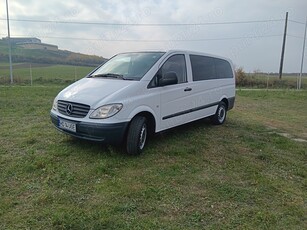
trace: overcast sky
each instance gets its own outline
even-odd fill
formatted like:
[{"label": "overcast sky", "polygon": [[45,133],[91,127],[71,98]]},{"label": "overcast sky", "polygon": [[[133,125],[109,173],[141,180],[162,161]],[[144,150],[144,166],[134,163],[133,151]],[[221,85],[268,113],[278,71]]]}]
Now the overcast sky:
[{"label": "overcast sky", "polygon": [[[89,24],[85,25],[52,23],[35,23],[15,21],[11,21],[11,36],[32,36],[40,38],[43,42],[58,45],[62,49],[89,54],[94,54],[108,58],[119,52],[147,50],[159,50],[180,49],[197,51],[225,56],[233,60],[234,65],[243,67],[247,72],[257,70],[271,72],[278,72],[279,66],[285,15],[287,10],[289,14],[289,19],[304,23],[307,15],[307,0],[264,0],[250,1],[220,0],[180,0],[176,1],[158,0],[137,0],[133,1],[109,0],[94,0],[90,1],[80,0],[46,0],[42,1],[36,0],[9,0],[9,9],[10,19],[28,19],[58,21],[70,21],[118,23],[135,24],[195,23],[255,21],[264,20],[283,20],[259,23],[201,25],[179,26],[153,26],[93,25]],[[290,21],[288,25],[288,34],[286,47],[284,72],[299,72],[303,41],[304,25]],[[5,20],[6,14],[5,0],[0,0],[0,18]],[[0,26],[1,37],[7,36],[7,30],[6,21],[0,20]],[[53,37],[78,38],[87,38],[91,40],[61,39]],[[307,72],[307,56],[306,54],[304,71]],[[179,42],[173,40],[202,40]],[[132,41],[104,41],[106,40],[134,40]]]}]

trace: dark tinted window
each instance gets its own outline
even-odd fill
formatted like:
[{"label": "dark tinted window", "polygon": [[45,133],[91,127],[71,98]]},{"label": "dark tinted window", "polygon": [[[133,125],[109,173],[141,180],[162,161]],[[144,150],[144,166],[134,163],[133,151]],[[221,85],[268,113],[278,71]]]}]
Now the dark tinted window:
[{"label": "dark tinted window", "polygon": [[186,82],[186,64],[184,55],[179,54],[171,57],[165,62],[161,68],[161,71],[162,79],[164,75],[169,72],[175,72],[177,76],[178,80],[178,83],[181,83]]},{"label": "dark tinted window", "polygon": [[231,78],[233,77],[233,73],[230,65],[229,62],[222,59],[219,59],[215,58],[216,77],[217,78]]},{"label": "dark tinted window", "polygon": [[185,82],[187,82],[187,78],[186,65],[185,56],[181,54],[177,54],[179,55],[174,55],[169,58],[162,66],[159,70],[157,74],[155,76],[151,81],[148,86],[148,88],[153,88],[158,86],[158,77],[164,78],[163,77],[164,75],[169,72],[175,72],[177,76],[178,80],[178,84]]},{"label": "dark tinted window", "polygon": [[215,79],[228,78],[233,78],[232,71],[230,64],[226,61],[225,60],[211,57],[196,55],[190,55],[191,64],[193,77],[193,81],[208,80]]},{"label": "dark tinted window", "polygon": [[193,81],[207,80],[214,79],[216,75],[215,70],[214,62],[214,58],[204,56],[194,55],[190,55],[190,58],[192,67]]}]

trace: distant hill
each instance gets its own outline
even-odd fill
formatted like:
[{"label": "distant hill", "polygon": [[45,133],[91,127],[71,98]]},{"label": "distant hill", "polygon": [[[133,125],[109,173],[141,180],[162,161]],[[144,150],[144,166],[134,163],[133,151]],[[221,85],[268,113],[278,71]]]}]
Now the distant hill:
[{"label": "distant hill", "polygon": [[[54,64],[74,65],[83,66],[96,66],[106,61],[107,59],[98,56],[92,55],[87,55],[64,50],[55,50],[33,49],[27,49],[22,47],[18,45],[12,44],[12,61],[16,63],[25,62],[33,63]],[[6,40],[0,40],[0,62],[7,62],[9,58],[8,55],[9,51],[8,50],[8,45]]]}]

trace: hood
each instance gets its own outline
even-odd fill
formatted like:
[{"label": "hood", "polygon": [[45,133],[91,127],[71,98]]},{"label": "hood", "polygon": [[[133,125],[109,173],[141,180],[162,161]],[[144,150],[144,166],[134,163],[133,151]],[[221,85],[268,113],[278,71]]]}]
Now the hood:
[{"label": "hood", "polygon": [[95,108],[97,103],[109,96],[123,90],[124,89],[133,84],[135,84],[139,81],[134,81],[115,79],[93,78],[84,78],[69,86],[62,91],[61,92],[58,97],[58,100],[63,100],[90,105],[92,109]]}]

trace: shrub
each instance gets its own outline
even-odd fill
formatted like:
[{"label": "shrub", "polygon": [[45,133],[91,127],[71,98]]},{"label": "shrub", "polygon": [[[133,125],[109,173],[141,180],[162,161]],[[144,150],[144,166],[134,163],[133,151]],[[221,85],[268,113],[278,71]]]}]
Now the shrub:
[{"label": "shrub", "polygon": [[243,69],[244,68],[240,67],[235,70],[236,84],[238,86],[245,86],[247,82],[247,78],[246,74]]}]

